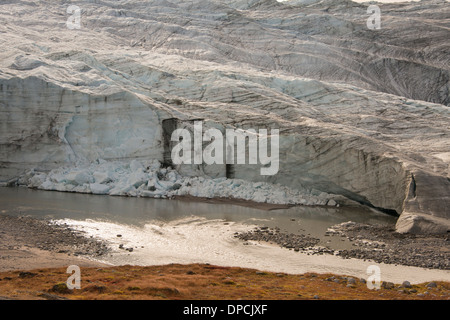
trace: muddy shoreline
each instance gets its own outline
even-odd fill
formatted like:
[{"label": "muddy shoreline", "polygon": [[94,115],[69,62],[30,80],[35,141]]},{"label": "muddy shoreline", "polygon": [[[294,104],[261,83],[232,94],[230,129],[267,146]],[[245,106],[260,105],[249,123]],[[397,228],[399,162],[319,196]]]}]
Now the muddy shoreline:
[{"label": "muddy shoreline", "polygon": [[354,243],[355,249],[347,250],[341,250],[338,255],[344,258],[348,258],[369,259],[376,262],[420,267],[432,269],[450,270],[450,234],[423,235],[407,234],[403,234],[397,233],[393,227],[389,227],[377,225],[370,225],[351,222],[347,222],[334,226],[328,230],[328,234],[336,234],[347,238]]},{"label": "muddy shoreline", "polygon": [[39,268],[43,268],[67,266],[74,264],[85,267],[104,266],[106,265],[96,260],[100,258],[109,251],[108,246],[98,240],[84,237],[80,232],[76,232],[66,226],[54,224],[47,220],[39,219],[23,216],[16,216],[0,215],[0,272],[12,270],[29,270]]},{"label": "muddy shoreline", "polygon": [[[319,239],[310,236],[281,232],[279,228],[258,227],[254,230],[244,233],[234,234],[234,237],[241,239],[245,244],[254,241],[273,243],[287,249],[308,254],[330,254],[339,256],[345,259],[352,258],[390,264],[419,267],[443,270],[450,270],[450,235],[425,235],[397,234],[394,229],[386,226],[346,222],[329,228],[326,235],[347,238],[352,244],[353,249],[337,250],[318,245]],[[71,264],[77,264],[81,266],[105,266],[101,261],[103,256],[107,255],[111,249],[108,244],[93,238],[85,237],[82,232],[76,231],[63,224],[55,224],[48,220],[22,216],[0,215],[0,271],[34,269],[44,267],[67,266]]]},{"label": "muddy shoreline", "polygon": [[346,259],[353,258],[380,263],[444,270],[450,270],[450,235],[425,235],[403,234],[397,233],[393,227],[366,224],[351,222],[346,222],[330,227],[325,236],[338,236],[348,239],[354,248],[337,250],[324,246],[316,246],[320,240],[309,236],[283,233],[277,228],[258,227],[248,232],[238,233],[233,235],[246,243],[252,241],[273,243],[287,249],[310,254],[332,254]]}]

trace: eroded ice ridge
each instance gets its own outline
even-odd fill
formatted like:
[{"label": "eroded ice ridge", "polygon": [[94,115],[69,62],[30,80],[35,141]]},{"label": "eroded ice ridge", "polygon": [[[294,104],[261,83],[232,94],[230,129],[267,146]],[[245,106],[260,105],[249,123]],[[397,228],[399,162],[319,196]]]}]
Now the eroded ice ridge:
[{"label": "eroded ice ridge", "polygon": [[174,196],[188,196],[212,198],[218,197],[240,199],[272,204],[313,205],[330,205],[334,206],[337,204],[331,195],[315,190],[295,189],[263,182],[251,182],[240,179],[212,178],[205,176],[198,176],[190,177],[181,175],[175,170],[171,168],[163,168],[158,160],[149,161],[111,162],[101,160],[89,165],[54,169],[47,173],[31,170],[21,177],[18,182],[29,187],[45,190],[87,193],[117,196],[125,196],[159,198],[170,198]]}]

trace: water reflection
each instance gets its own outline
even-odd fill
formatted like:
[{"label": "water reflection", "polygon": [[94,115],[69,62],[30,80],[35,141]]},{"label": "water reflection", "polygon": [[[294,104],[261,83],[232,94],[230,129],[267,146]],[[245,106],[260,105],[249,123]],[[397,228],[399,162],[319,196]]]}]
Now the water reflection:
[{"label": "water reflection", "polygon": [[0,188],[0,210],[1,214],[18,215],[28,215],[36,217],[58,219],[68,218],[77,220],[94,219],[132,225],[142,225],[150,221],[168,222],[192,215],[212,219],[220,219],[237,222],[249,222],[253,224],[266,225],[270,227],[278,226],[285,231],[295,233],[299,232],[314,235],[323,234],[329,226],[345,221],[349,221],[395,225],[396,218],[362,207],[310,207],[302,206],[268,211],[244,206],[223,203],[217,204],[178,200],[142,198],[105,196],[62,192],[36,190],[25,188]]}]

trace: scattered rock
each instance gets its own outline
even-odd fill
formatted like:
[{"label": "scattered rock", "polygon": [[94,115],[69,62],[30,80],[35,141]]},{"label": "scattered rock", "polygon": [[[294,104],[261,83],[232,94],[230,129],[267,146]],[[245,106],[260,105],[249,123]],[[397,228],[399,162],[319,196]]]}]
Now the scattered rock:
[{"label": "scattered rock", "polygon": [[450,270],[450,251],[442,251],[441,249],[449,245],[447,241],[448,235],[437,234],[433,235],[401,234],[396,232],[394,228],[384,225],[371,225],[349,221],[344,223],[338,224],[328,228],[327,235],[339,235],[348,239],[352,243],[355,248],[349,249],[337,250],[333,253],[344,258],[354,258],[373,261],[377,263],[395,264],[402,265],[445,270]]},{"label": "scattered rock", "polygon": [[[79,255],[97,257],[106,254],[109,250],[106,244],[94,238],[88,238],[83,233],[71,229],[65,224],[56,224],[44,219],[40,219],[29,217],[0,215],[0,232],[6,230],[8,234],[12,235],[16,241],[26,247],[33,247],[48,251],[70,255]],[[13,250],[19,248],[9,248]]]},{"label": "scattered rock", "polygon": [[307,235],[282,233],[279,228],[269,228],[265,226],[256,228],[252,231],[241,233],[235,233],[235,237],[245,241],[244,245],[249,240],[275,243],[285,248],[299,252],[304,252],[308,254],[331,254],[345,258],[354,258],[382,263],[403,265],[437,269],[450,270],[450,253],[438,249],[448,245],[447,235],[428,235],[398,234],[394,228],[383,225],[370,225],[349,221],[331,227],[327,230],[326,235],[341,235],[343,241],[349,240],[355,248],[338,250],[316,246],[320,241]]},{"label": "scattered rock", "polygon": [[412,288],[412,286],[409,281],[404,281],[401,286],[403,288]]},{"label": "scattered rock", "polygon": [[[280,232],[280,228],[269,228],[264,226],[262,227],[258,227],[253,230],[248,232],[238,233],[234,235],[235,237],[245,241],[262,241],[266,242],[275,243],[285,248],[289,249],[293,249],[297,252],[302,251],[306,251],[315,246],[320,240],[315,238],[300,234],[295,234],[291,233],[289,234]],[[316,251],[319,252],[319,249]]]},{"label": "scattered rock", "polygon": [[382,288],[389,290],[394,288],[395,287],[394,283],[390,282],[387,282],[383,281],[381,285]]}]

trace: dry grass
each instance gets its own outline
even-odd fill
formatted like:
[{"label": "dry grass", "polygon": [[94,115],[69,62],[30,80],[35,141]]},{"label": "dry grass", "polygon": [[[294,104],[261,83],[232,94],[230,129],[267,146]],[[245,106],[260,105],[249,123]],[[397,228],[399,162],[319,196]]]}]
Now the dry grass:
[{"label": "dry grass", "polygon": [[427,288],[425,283],[406,289],[401,288],[398,284],[392,289],[369,290],[366,285],[358,280],[354,286],[350,287],[344,277],[333,275],[341,282],[327,281],[331,274],[315,274],[291,275],[265,272],[249,269],[223,267],[196,264],[186,265],[173,264],[169,265],[144,267],[126,266],[102,268],[81,268],[81,289],[68,290],[64,284],[69,276],[64,268],[43,269],[33,270],[30,275],[17,271],[0,273],[0,296],[18,299],[47,299],[64,297],[70,299],[94,300],[98,299],[107,300],[175,299],[184,300],[194,299],[199,300],[233,300],[237,299],[252,300],[286,300],[301,299],[354,300],[410,299],[445,300],[450,299],[450,282],[437,282],[437,288]]}]

